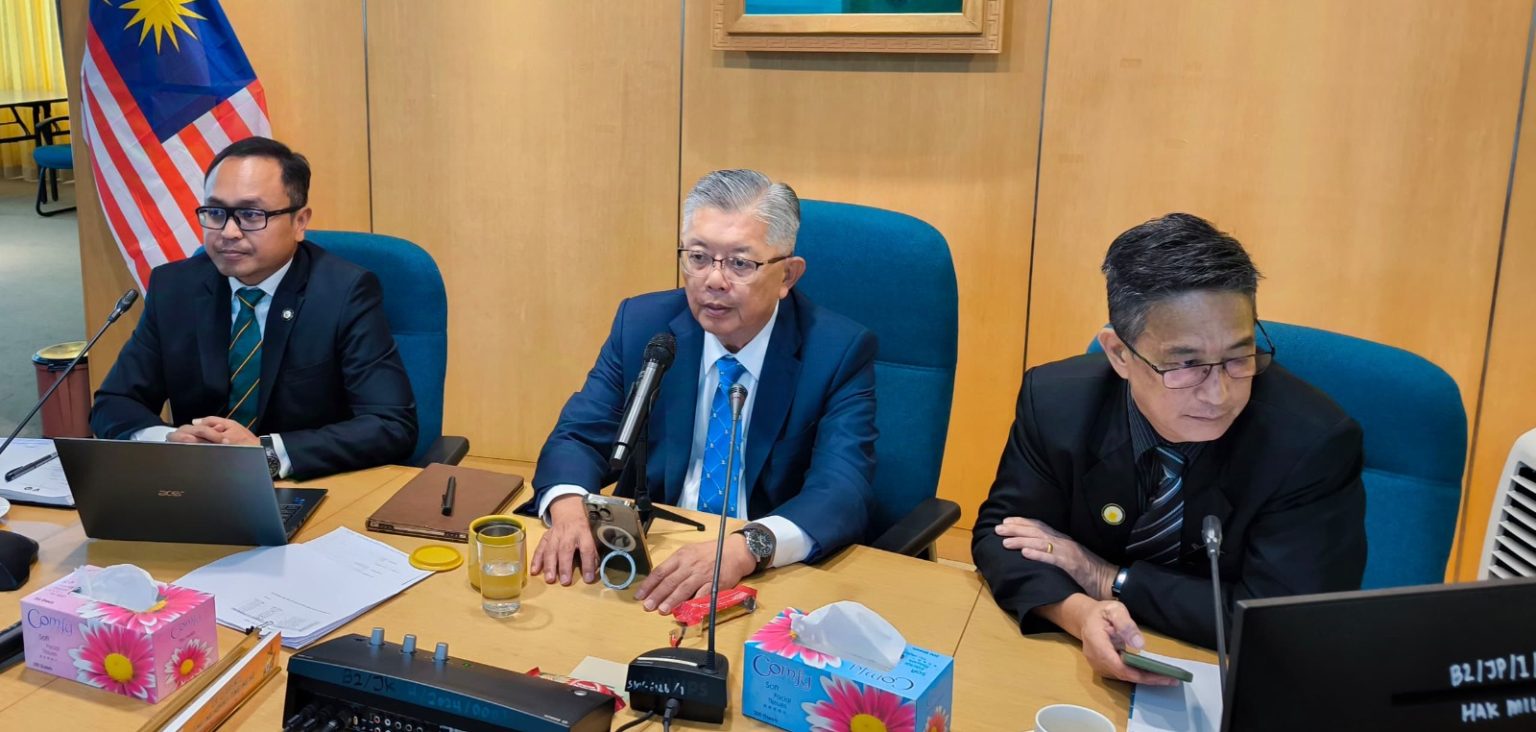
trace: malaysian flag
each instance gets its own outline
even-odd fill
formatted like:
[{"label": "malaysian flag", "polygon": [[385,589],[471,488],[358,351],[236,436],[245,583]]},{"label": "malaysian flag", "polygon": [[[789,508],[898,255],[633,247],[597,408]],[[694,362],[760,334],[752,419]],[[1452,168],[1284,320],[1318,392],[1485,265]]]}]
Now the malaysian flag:
[{"label": "malaysian flag", "polygon": [[190,256],[201,245],[202,231],[193,211],[201,203],[205,168],[217,152],[236,140],[255,135],[270,136],[270,125],[261,86],[217,0],[92,0],[82,71],[82,131],[94,162],[96,189],[113,234],[131,272],[142,290],[153,267]]}]

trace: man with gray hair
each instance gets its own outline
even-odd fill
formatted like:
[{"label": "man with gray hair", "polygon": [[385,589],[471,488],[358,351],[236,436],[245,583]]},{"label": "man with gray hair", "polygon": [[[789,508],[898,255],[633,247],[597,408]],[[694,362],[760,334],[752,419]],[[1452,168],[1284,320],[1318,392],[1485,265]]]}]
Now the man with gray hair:
[{"label": "man with gray hair", "polygon": [[[721,587],[732,587],[743,578],[766,569],[822,557],[865,538],[873,505],[875,422],[874,335],[859,324],[817,306],[793,288],[808,264],[793,252],[799,225],[799,202],[792,188],[751,170],[721,170],[702,177],[685,200],[678,257],[684,288],[632,297],[620,303],[612,329],[581,391],[571,397],[541,452],[533,482],[537,509],[550,526],[531,558],[530,572],[569,586],[577,565],[585,582],[596,582],[599,563],[584,497],[619,478],[608,459],[618,433],[630,387],[644,367],[646,344],[656,334],[676,337],[676,360],[661,382],[647,426],[645,488],[654,502],[752,520],[727,539],[720,565]],[[647,609],[668,613],[684,600],[707,595],[715,563],[714,541],[702,541],[677,551],[650,574],[635,594]],[[728,391],[737,383],[747,389],[735,459],[728,461],[730,414]]]},{"label": "man with gray hair", "polygon": [[[1136,683],[1174,684],[1174,679],[1129,667],[1120,654],[1143,647],[1137,622],[1182,640],[1212,647],[1217,623],[1228,624],[1232,603],[1240,599],[1359,589],[1365,562],[1362,432],[1331,399],[1284,369],[1257,319],[1255,301],[1259,273],[1239,242],[1198,217],[1176,213],[1131,228],[1112,242],[1104,261],[1111,324],[1097,336],[1103,351],[1036,367],[1025,374],[1013,423],[989,497],[980,508],[973,536],[973,556],[996,601],[1029,633],[1060,628],[1078,637],[1089,664],[1101,675]],[[1216,617],[1201,530],[1205,518],[1214,516],[1224,527],[1219,569],[1223,613]]]}]

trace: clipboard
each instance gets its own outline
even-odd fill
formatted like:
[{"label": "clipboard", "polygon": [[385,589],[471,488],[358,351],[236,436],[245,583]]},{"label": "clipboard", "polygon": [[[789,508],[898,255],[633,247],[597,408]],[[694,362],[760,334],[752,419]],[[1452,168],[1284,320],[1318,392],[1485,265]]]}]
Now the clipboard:
[{"label": "clipboard", "polygon": [[[523,476],[440,464],[431,464],[401,488],[366,521],[368,531],[398,534],[467,543],[469,524],[476,518],[501,512],[522,490],[525,481]],[[454,510],[451,515],[442,515],[441,510],[443,494],[450,476],[456,479]]]}]

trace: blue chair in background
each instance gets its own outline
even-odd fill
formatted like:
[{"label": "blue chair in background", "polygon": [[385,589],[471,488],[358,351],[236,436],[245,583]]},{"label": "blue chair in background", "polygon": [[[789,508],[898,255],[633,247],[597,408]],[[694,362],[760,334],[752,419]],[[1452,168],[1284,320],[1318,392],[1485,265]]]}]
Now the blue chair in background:
[{"label": "blue chair in background", "polygon": [[441,274],[431,255],[414,243],[398,238],[368,233],[311,230],[307,234],[308,240],[328,251],[373,272],[380,280],[384,294],[383,307],[414,393],[418,413],[419,435],[410,464],[422,467],[432,463],[458,464],[468,454],[469,442],[465,437],[441,436],[447,359],[447,298]]},{"label": "blue chair in background", "polygon": [[[1467,441],[1467,418],[1457,384],[1444,370],[1414,353],[1363,339],[1307,327],[1267,321],[1262,324],[1276,346],[1276,361],[1329,396],[1363,427],[1365,460],[1362,479],[1367,493],[1366,528],[1369,553],[1362,587],[1367,589],[1443,582],[1459,509]],[[1096,340],[1088,351],[1099,351]]]},{"label": "blue chair in background", "polygon": [[808,260],[807,272],[796,287],[820,305],[860,323],[875,333],[879,342],[876,364],[877,419],[877,469],[874,483],[877,505],[867,543],[874,547],[912,556],[932,556],[932,544],[960,518],[959,505],[936,497],[951,409],[957,355],[958,297],[954,268],[946,239],[929,224],[905,214],[850,204],[803,200],[796,253]]},{"label": "blue chair in background", "polygon": [[[38,123],[36,131],[37,144],[33,152],[34,161],[38,168],[38,190],[35,209],[38,214],[45,217],[73,210],[75,206],[44,210],[44,204],[50,201],[59,202],[58,184],[60,171],[73,171],[72,147],[68,142],[60,142],[60,138],[67,138],[71,131],[61,128],[69,122],[68,117],[60,116],[46,119]],[[51,190],[51,199],[47,196]]]}]

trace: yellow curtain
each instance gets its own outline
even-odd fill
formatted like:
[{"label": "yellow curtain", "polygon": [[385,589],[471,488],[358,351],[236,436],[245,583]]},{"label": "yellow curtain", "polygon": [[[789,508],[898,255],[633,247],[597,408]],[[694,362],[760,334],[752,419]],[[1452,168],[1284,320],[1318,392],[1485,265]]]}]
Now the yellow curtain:
[{"label": "yellow curtain", "polygon": [[[0,0],[0,98],[19,93],[56,93],[61,100],[66,94],[64,65],[55,0]],[[35,180],[36,170],[32,156],[33,143],[29,142],[0,143],[0,177]],[[33,122],[30,109],[0,109],[0,137],[8,137],[22,133],[22,129],[11,123],[18,114],[30,131]],[[55,116],[67,113],[66,103],[55,103],[51,111]]]}]

